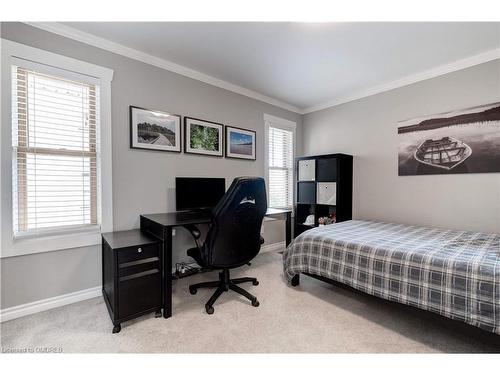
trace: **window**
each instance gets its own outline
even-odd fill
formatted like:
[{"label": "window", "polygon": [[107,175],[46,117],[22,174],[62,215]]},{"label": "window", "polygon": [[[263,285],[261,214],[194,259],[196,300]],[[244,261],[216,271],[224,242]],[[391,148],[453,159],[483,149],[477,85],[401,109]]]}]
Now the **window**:
[{"label": "window", "polygon": [[10,150],[0,155],[2,165],[0,191],[1,222],[0,231],[0,258],[101,244],[101,233],[113,230],[111,145],[111,85],[113,74],[111,69],[10,41],[2,39],[0,71],[1,75],[2,103],[1,120],[2,124],[0,141],[2,150]]},{"label": "window", "polygon": [[12,70],[12,91],[13,191],[13,222],[14,236],[50,230],[88,226],[95,226],[99,225],[98,198],[99,170],[98,155],[99,116],[99,89],[97,85],[68,79],[13,65]]},{"label": "window", "polygon": [[295,133],[295,123],[285,120],[266,115],[267,152],[268,180],[268,198],[270,207],[279,208],[291,208],[293,204],[293,173]]}]

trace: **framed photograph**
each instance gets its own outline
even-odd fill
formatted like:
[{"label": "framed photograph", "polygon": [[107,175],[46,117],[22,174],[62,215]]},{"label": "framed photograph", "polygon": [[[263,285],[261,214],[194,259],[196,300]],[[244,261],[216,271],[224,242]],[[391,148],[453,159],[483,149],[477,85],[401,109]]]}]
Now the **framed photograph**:
[{"label": "framed photograph", "polygon": [[500,173],[500,102],[498,102],[459,110],[401,121],[398,125],[398,135],[399,143],[398,156],[399,176],[406,176],[440,174],[483,173]]},{"label": "framed photograph", "polygon": [[185,153],[208,155],[222,157],[223,155],[223,124],[213,122],[189,117],[184,117],[185,137]]},{"label": "framed photograph", "polygon": [[130,106],[130,125],[131,129],[130,148],[144,149],[160,151],[181,152],[181,117],[177,115],[155,110],[151,110]]},{"label": "framed photograph", "polygon": [[234,158],[252,160],[256,160],[256,132],[251,130],[244,129],[228,126],[226,126],[225,135],[226,139],[225,143],[226,147],[226,152],[225,154],[227,158]]}]

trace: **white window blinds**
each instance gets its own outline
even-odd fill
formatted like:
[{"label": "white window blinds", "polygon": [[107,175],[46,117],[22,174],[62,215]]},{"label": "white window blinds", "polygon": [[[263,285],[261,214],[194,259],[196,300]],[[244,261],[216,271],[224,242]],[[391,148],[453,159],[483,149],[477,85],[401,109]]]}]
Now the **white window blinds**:
[{"label": "white window blinds", "polygon": [[269,177],[269,206],[277,208],[291,208],[293,200],[293,167],[294,135],[293,131],[277,127],[273,127],[271,123],[268,129],[268,163],[269,169],[268,173]]},{"label": "white window blinds", "polygon": [[99,86],[16,66],[12,66],[12,121],[13,167],[13,220],[14,236],[18,235],[85,226],[98,226],[100,213],[98,201],[99,135]]}]

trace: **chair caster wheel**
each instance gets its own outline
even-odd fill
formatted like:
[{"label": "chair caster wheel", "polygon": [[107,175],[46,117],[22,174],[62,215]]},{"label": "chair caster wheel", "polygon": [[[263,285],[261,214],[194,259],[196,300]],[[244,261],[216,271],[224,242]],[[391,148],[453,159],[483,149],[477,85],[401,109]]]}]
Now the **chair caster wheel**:
[{"label": "chair caster wheel", "polygon": [[116,324],[118,325],[114,325],[112,332],[113,334],[115,333],[119,333],[121,330],[121,324]]},{"label": "chair caster wheel", "polygon": [[252,304],[252,306],[257,307],[260,305],[259,301],[256,299],[251,302]]},{"label": "chair caster wheel", "polygon": [[211,306],[206,306],[206,310],[207,314],[211,314],[210,315],[214,313],[214,308]]},{"label": "chair caster wheel", "polygon": [[162,315],[161,309],[160,311],[156,311],[155,314],[155,318],[160,318]]},{"label": "chair caster wheel", "polygon": [[189,291],[191,295],[195,295],[197,293],[197,289],[195,288],[191,288],[190,286]]},{"label": "chair caster wheel", "polygon": [[255,286],[259,285],[259,283],[256,279],[256,281],[254,281],[251,283]]}]

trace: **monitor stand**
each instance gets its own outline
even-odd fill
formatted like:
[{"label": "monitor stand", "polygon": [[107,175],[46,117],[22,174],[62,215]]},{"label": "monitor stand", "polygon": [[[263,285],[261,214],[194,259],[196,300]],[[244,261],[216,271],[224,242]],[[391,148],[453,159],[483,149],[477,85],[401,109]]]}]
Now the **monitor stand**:
[{"label": "monitor stand", "polygon": [[206,213],[211,212],[212,208],[207,207],[205,208],[197,208],[189,209],[181,211],[178,211],[178,213]]}]

